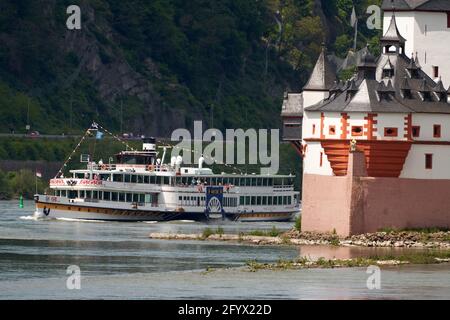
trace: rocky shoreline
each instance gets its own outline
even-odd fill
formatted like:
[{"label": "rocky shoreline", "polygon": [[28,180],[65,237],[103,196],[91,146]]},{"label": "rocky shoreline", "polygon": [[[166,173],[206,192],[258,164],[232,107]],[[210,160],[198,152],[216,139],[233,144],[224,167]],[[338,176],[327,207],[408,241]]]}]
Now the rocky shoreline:
[{"label": "rocky shoreline", "polygon": [[301,232],[294,229],[277,236],[260,236],[245,234],[231,234],[215,233],[206,235],[202,234],[184,234],[162,233],[153,233],[149,235],[150,238],[164,240],[177,240],[220,241],[240,242],[257,245],[322,245],[345,246],[400,248],[423,248],[450,249],[450,232],[441,231],[437,232],[400,231],[382,232],[373,233],[341,238],[334,234],[328,234],[309,232]]}]

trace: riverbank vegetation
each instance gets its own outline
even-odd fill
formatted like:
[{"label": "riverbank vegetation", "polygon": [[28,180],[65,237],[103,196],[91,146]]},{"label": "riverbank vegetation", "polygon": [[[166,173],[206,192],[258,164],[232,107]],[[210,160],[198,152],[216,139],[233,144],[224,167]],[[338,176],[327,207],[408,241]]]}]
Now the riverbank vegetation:
[{"label": "riverbank vegetation", "polygon": [[26,199],[33,199],[33,195],[35,194],[37,188],[38,193],[43,193],[48,186],[46,182],[39,178],[36,179],[35,173],[30,170],[22,169],[23,170],[16,171],[4,172],[0,170],[0,200],[6,200],[18,198],[22,196]]},{"label": "riverbank vegetation", "polygon": [[383,255],[376,255],[365,257],[360,257],[349,259],[327,259],[323,258],[315,259],[311,259],[308,257],[302,257],[292,260],[280,260],[275,263],[261,263],[254,260],[245,262],[249,271],[254,272],[261,270],[270,270],[274,271],[281,270],[291,270],[311,268],[348,268],[357,267],[380,266],[395,266],[409,264],[431,264],[450,263],[450,250],[441,251],[439,250],[429,250],[431,251],[410,252],[405,254],[395,255],[391,254]]},{"label": "riverbank vegetation", "polygon": [[380,4],[382,0],[270,0],[258,1],[238,0],[184,1],[176,0],[130,1],[97,0],[93,1],[72,1],[80,6],[83,13],[82,28],[68,38],[65,29],[67,1],[23,1],[3,0],[0,6],[0,35],[3,45],[0,50],[0,122],[3,132],[24,132],[27,124],[42,133],[80,133],[94,119],[102,119],[107,126],[117,131],[163,135],[173,128],[191,126],[194,118],[200,118],[218,128],[265,128],[279,126],[281,101],[284,90],[298,90],[305,84],[317,58],[323,42],[342,59],[352,45],[353,33],[350,18],[354,2],[360,21],[357,49],[369,44],[376,50],[380,31],[365,28],[366,10],[370,4]]}]

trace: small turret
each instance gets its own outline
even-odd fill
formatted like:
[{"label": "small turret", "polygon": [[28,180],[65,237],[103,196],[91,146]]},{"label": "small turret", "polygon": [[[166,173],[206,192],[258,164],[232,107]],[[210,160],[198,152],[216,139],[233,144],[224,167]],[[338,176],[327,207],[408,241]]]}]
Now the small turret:
[{"label": "small turret", "polygon": [[[380,40],[381,45],[384,49],[384,53],[387,54],[394,53],[398,55],[404,54],[406,40],[400,33],[397,26],[395,13],[393,14],[391,20],[390,25],[388,29],[384,35]],[[395,51],[391,51],[391,47],[395,47]]]}]

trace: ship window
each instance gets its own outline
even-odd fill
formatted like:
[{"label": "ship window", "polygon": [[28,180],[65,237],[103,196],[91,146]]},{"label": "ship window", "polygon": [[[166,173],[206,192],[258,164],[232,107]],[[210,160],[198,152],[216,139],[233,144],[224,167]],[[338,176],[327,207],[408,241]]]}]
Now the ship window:
[{"label": "ship window", "polygon": [[161,176],[156,176],[156,184],[159,185],[161,184]]},{"label": "ship window", "polygon": [[139,183],[143,183],[144,181],[144,177],[142,176],[137,176],[137,182]]},{"label": "ship window", "polygon": [[87,199],[91,199],[92,195],[91,197],[91,191],[86,191],[86,197]]},{"label": "ship window", "polygon": [[93,191],[93,199],[98,199],[98,191]]},{"label": "ship window", "polygon": [[77,196],[77,191],[69,191],[68,196],[69,199],[75,199]]},{"label": "ship window", "polygon": [[131,183],[136,183],[137,181],[137,176],[135,175],[131,175]]},{"label": "ship window", "polygon": [[149,179],[150,177],[146,175],[145,177],[144,175],[144,183],[147,184],[149,183]]},{"label": "ship window", "polygon": [[263,196],[262,201],[262,205],[267,205],[267,197],[265,196]]},{"label": "ship window", "polygon": [[258,186],[262,186],[262,179],[260,178],[257,179],[257,184]]},{"label": "ship window", "polygon": [[389,127],[384,129],[384,136],[387,137],[397,137],[398,135],[398,128],[391,128]]},{"label": "ship window", "polygon": [[440,138],[441,136],[441,125],[434,125],[433,128],[433,134],[434,138]]},{"label": "ship window", "polygon": [[119,202],[125,202],[125,193],[119,193]]},{"label": "ship window", "polygon": [[278,205],[278,197],[274,196],[276,197],[273,197],[273,203],[274,205]]},{"label": "ship window", "polygon": [[447,12],[447,28],[450,28],[450,12]]},{"label": "ship window", "polygon": [[239,199],[240,203],[239,201],[240,205],[245,205],[245,197],[241,196]]},{"label": "ship window", "polygon": [[433,154],[426,154],[425,157],[425,168],[428,169],[432,169],[433,167]]},{"label": "ship window", "polygon": [[103,195],[103,199],[109,201],[111,196],[111,193],[109,192],[104,192]]},{"label": "ship window", "polygon": [[352,126],[352,136],[362,136],[363,134],[363,127],[361,126]]},{"label": "ship window", "polygon": [[278,196],[278,205],[282,205],[283,203],[283,198],[282,200],[283,197],[282,196]]},{"label": "ship window", "polygon": [[260,196],[258,196],[257,199],[257,205],[261,205],[261,200],[262,200]]},{"label": "ship window", "polygon": [[113,181],[116,182],[123,182],[123,175],[121,174],[114,174],[113,177]]},{"label": "ship window", "polygon": [[131,180],[131,179],[130,175],[125,175],[124,177],[124,181],[125,183],[129,183]]},{"label": "ship window", "polygon": [[85,198],[85,191],[84,190],[80,190],[79,193],[80,194],[79,197],[80,198],[82,199]]},{"label": "ship window", "polygon": [[272,205],[272,198],[270,195],[268,198],[268,205]]},{"label": "ship window", "polygon": [[420,126],[413,126],[412,129],[412,136],[415,137],[419,137],[420,135]]},{"label": "ship window", "polygon": [[113,201],[117,201],[118,199],[118,193],[116,192],[112,192],[111,195],[111,200]]},{"label": "ship window", "polygon": [[156,178],[155,176],[150,176],[150,184],[155,184]]},{"label": "ship window", "polygon": [[165,185],[169,185],[170,183],[169,177],[164,177],[164,183]]}]

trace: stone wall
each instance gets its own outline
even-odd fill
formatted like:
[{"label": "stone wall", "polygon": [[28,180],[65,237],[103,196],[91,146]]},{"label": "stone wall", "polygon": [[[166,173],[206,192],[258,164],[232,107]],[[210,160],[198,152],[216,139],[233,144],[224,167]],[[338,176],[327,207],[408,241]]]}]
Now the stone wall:
[{"label": "stone wall", "polygon": [[349,171],[346,177],[326,176],[304,174],[303,186],[302,217],[302,231],[334,232],[343,236],[373,232],[386,228],[404,229],[409,228],[424,228],[433,227],[450,228],[450,180],[413,179],[395,178],[380,178],[366,177],[363,166],[364,156],[352,154],[349,159]]}]

